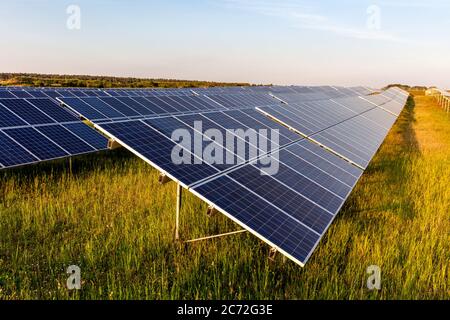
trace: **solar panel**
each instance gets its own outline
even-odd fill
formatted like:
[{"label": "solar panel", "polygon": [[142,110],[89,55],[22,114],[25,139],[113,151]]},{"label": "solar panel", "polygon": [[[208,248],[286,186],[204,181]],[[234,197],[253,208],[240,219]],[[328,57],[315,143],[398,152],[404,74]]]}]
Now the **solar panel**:
[{"label": "solar panel", "polygon": [[34,156],[2,132],[0,130],[0,163],[2,167],[12,167],[25,164],[39,161],[39,159]]},{"label": "solar panel", "polygon": [[[380,115],[379,109],[376,111],[372,110],[364,114],[348,120],[312,136],[311,139],[332,150],[359,166],[365,169],[383,141],[389,130],[397,118],[389,113],[383,111],[385,114]],[[377,119],[382,121],[381,125],[376,123]]]},{"label": "solar panel", "polygon": [[26,122],[25,122],[9,110],[6,108],[0,103],[0,127],[4,128],[5,127],[10,127],[27,125]]},{"label": "solar panel", "polygon": [[78,121],[78,118],[59,106],[55,102],[48,98],[37,98],[35,99],[27,99],[26,101],[33,105],[37,109],[49,116],[57,122],[69,122]]},{"label": "solar panel", "polygon": [[[45,98],[33,98],[33,96],[40,96],[43,91],[23,89],[25,90],[12,90],[18,95],[26,98],[1,99],[0,106],[0,134],[1,138],[0,157],[0,168],[2,169],[49,160],[107,149],[107,139],[97,132],[84,124],[76,117],[66,110],[62,108],[53,100],[49,97]],[[61,125],[68,125],[67,129]],[[30,94],[21,94],[25,92]],[[91,140],[91,143],[85,140]],[[83,135],[83,138],[78,135]]]},{"label": "solar panel", "polygon": [[33,125],[38,124],[44,124],[55,123],[55,121],[45,114],[36,108],[31,104],[24,99],[20,99],[16,98],[17,99],[9,99],[1,100],[0,103],[9,110],[18,116],[23,119],[29,124]]},{"label": "solar panel", "polygon": [[31,91],[27,91],[32,97],[37,98],[49,98],[49,96],[45,93],[42,91],[37,90],[33,90]]},{"label": "solar panel", "polygon": [[[174,164],[171,156],[176,143],[154,129],[139,120],[134,121],[118,122],[106,124],[102,124],[100,128],[136,154],[157,168],[161,171],[166,173],[186,186],[215,174],[219,172],[208,164],[202,165],[180,164]],[[195,156],[188,150],[184,151],[190,159]]]},{"label": "solar panel", "polygon": [[64,157],[69,155],[68,153],[34,129],[30,127],[23,127],[25,128],[6,129],[2,131],[19,144],[28,150],[28,151],[41,160],[47,160],[59,158]]},{"label": "solar panel", "polygon": [[88,144],[92,147],[97,150],[106,150],[107,148],[108,140],[104,136],[100,134],[90,127],[80,122],[76,123],[70,123],[62,124],[65,128]]},{"label": "solar panel", "polygon": [[1,90],[0,93],[0,99],[7,98],[16,98],[16,96],[15,96],[8,91],[5,91]]},{"label": "solar panel", "polygon": [[142,104],[141,104],[132,98],[130,97],[117,97],[116,99],[120,101],[122,103],[126,105],[135,110],[141,115],[145,116],[149,116],[154,114],[152,111],[147,108]]},{"label": "solar panel", "polygon": [[108,117],[98,111],[93,107],[89,105],[79,98],[57,98],[59,99],[57,100],[62,102],[77,114],[86,118],[87,119],[91,120],[108,119]]},{"label": "solar panel", "polygon": [[[82,101],[103,115],[111,119],[116,118],[126,118],[127,116],[111,106],[111,105],[107,103],[103,100],[99,98],[95,97],[90,97],[88,98],[81,98],[80,100]],[[113,98],[102,98],[105,99],[115,99]]]},{"label": "solar panel", "polygon": [[75,155],[92,152],[96,150],[66,129],[60,125],[53,125],[51,126],[44,126],[36,127],[36,131],[37,130],[55,143],[70,154]]},{"label": "solar panel", "polygon": [[27,92],[22,90],[10,90],[10,91],[15,97],[20,98],[32,98],[33,96]]},{"label": "solar panel", "polygon": [[[236,170],[194,187],[192,192],[196,194],[242,226],[255,234],[301,265],[305,264],[317,244],[341,207],[356,182],[362,174],[362,170],[357,169],[347,162],[329,153],[322,148],[318,148],[309,141],[303,140],[281,151],[279,158],[280,170],[275,175],[261,175],[261,167],[254,164],[248,164]],[[346,177],[347,184],[341,181],[342,177]],[[307,156],[306,160],[303,155]]]},{"label": "solar panel", "polygon": [[[137,111],[133,109],[129,106],[125,104],[113,97],[103,97],[98,99],[106,103],[113,108],[118,111],[126,117],[141,116]],[[102,113],[105,114],[102,110],[98,110]]]}]

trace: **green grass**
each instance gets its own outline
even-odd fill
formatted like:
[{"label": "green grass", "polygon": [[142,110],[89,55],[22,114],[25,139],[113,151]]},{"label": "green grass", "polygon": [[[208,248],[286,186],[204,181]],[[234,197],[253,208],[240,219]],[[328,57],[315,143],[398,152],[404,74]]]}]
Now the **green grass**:
[{"label": "green grass", "polygon": [[[449,299],[450,223],[450,118],[427,97],[417,95],[408,105],[339,215],[304,269],[278,255],[274,262],[267,260],[269,247],[248,233],[187,245],[176,243],[173,238],[175,215],[176,187],[173,183],[158,185],[156,171],[123,149],[74,159],[70,173],[67,159],[0,173],[0,299],[247,299]],[[219,214],[209,218],[205,215],[206,205],[185,191],[181,220],[181,236],[186,239],[239,229],[232,222]],[[81,267],[83,284],[79,292],[67,292],[65,270],[71,263]],[[366,268],[373,264],[381,266],[382,278],[382,291],[366,290]]]}]

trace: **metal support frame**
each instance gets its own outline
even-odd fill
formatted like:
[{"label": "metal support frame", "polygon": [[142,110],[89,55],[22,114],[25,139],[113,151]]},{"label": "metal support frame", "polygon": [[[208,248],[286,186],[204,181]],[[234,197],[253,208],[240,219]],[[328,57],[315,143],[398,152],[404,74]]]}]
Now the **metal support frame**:
[{"label": "metal support frame", "polygon": [[244,230],[239,230],[231,232],[215,235],[202,237],[200,238],[185,241],[183,242],[188,243],[199,242],[200,241],[212,239],[227,236],[247,232],[247,230],[246,230],[242,229]]},{"label": "metal support frame", "polygon": [[[177,193],[175,225],[175,233],[174,237],[176,241],[180,241],[180,215],[182,203],[182,193],[183,187],[178,182],[177,187]],[[200,238],[183,241],[185,243],[191,243],[222,237],[247,232],[247,230],[244,229],[240,230],[209,236],[202,237]],[[171,181],[165,174],[161,173],[159,177],[159,183],[163,184]],[[213,206],[209,206],[207,212],[208,216],[211,216],[218,212]]]},{"label": "metal support frame", "polygon": [[182,200],[182,186],[179,184],[177,184],[177,191],[176,216],[175,236],[175,240],[179,240],[179,220],[181,208]]},{"label": "metal support frame", "polygon": [[160,185],[163,185],[171,181],[171,179],[164,173],[160,173],[159,178],[158,176],[158,181]]},{"label": "metal support frame", "polygon": [[209,206],[207,210],[207,216],[211,217],[215,215],[218,211],[217,210],[214,206]]},{"label": "metal support frame", "polygon": [[268,260],[269,259],[271,261],[275,261],[276,255],[278,251],[277,248],[273,247],[272,247],[269,252]]},{"label": "metal support frame", "polygon": [[117,142],[117,141],[113,139],[109,139],[108,141],[108,145],[107,146],[109,150],[112,150],[123,147]]}]

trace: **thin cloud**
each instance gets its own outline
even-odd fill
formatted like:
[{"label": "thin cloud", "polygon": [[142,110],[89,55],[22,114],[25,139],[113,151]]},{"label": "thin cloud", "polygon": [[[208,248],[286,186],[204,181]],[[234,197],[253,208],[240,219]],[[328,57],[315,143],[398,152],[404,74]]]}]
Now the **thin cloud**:
[{"label": "thin cloud", "polygon": [[363,27],[361,28],[340,25],[330,20],[327,16],[316,13],[316,8],[294,1],[255,0],[222,0],[223,4],[228,8],[253,12],[263,15],[277,17],[290,20],[293,26],[299,28],[333,33],[340,36],[364,40],[375,40],[395,42],[401,42],[405,41],[398,37],[380,30],[372,30]]}]

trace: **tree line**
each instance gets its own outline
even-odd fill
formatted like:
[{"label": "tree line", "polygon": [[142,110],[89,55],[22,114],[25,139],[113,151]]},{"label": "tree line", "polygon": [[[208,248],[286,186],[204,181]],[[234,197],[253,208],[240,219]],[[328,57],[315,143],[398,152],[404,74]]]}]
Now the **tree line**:
[{"label": "tree line", "polygon": [[98,76],[82,75],[68,75],[46,74],[20,73],[0,73],[0,85],[5,86],[24,86],[47,87],[74,87],[97,88],[174,88],[197,87],[232,86],[248,86],[248,83],[234,83],[216,82],[192,80],[160,79],[151,79],[127,77]]}]

